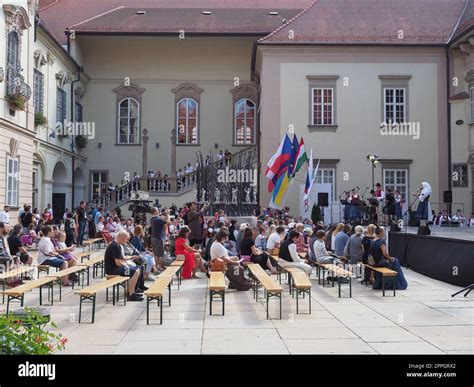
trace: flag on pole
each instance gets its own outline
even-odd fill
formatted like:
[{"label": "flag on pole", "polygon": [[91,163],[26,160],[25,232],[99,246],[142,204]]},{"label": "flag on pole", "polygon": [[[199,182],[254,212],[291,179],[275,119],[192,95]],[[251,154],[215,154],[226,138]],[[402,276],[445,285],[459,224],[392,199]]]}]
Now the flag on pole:
[{"label": "flag on pole", "polygon": [[313,158],[313,151],[311,148],[310,154],[309,163],[306,177],[304,193],[304,198],[305,202],[308,198],[314,181]]},{"label": "flag on pole", "polygon": [[281,183],[283,182],[281,178],[283,174],[286,174],[288,170],[291,155],[292,145],[291,141],[286,134],[281,145],[278,150],[272,158],[273,162],[267,164],[268,166],[266,174],[266,177],[270,180],[268,184],[268,191],[270,192],[274,191],[276,186],[280,187]]},{"label": "flag on pole", "polygon": [[294,176],[299,172],[302,167],[308,160],[307,154],[305,150],[304,142],[304,138],[301,138],[297,151],[295,159],[296,159],[292,173],[292,177],[296,177]]},{"label": "flag on pole", "polygon": [[296,134],[295,134],[292,141],[290,157],[288,171],[288,177],[291,179],[293,176],[293,171],[296,165],[297,156],[299,145],[298,140]]}]

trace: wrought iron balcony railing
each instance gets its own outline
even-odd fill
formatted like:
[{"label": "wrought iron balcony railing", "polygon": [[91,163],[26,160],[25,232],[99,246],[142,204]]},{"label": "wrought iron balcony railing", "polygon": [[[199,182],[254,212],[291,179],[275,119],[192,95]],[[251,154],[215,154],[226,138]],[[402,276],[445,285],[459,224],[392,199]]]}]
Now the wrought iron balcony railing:
[{"label": "wrought iron balcony railing", "polygon": [[7,66],[6,79],[7,95],[14,96],[18,96],[18,95],[22,96],[28,100],[30,99],[32,93],[29,85],[25,82],[25,78],[21,75],[20,70],[9,66],[8,68]]}]

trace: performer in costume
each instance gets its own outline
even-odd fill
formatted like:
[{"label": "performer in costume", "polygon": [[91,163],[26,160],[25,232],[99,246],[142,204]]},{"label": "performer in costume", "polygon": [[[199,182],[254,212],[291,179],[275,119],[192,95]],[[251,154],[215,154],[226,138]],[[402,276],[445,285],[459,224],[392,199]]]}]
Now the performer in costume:
[{"label": "performer in costume", "polygon": [[348,199],[349,205],[350,203],[349,219],[352,223],[353,222],[360,220],[361,216],[360,205],[361,207],[361,201],[360,197],[358,193],[358,189],[352,189],[351,193]]},{"label": "performer in costume", "polygon": [[419,199],[419,203],[416,214],[416,218],[420,220],[420,225],[425,226],[427,221],[430,217],[431,211],[431,207],[429,203],[429,199],[432,192],[432,188],[428,182],[423,182],[422,187],[419,192],[419,193],[415,195]]},{"label": "performer in costume", "polygon": [[399,190],[395,190],[394,197],[395,201],[396,215],[397,220],[402,219],[402,205],[403,205],[402,201],[402,197]]}]

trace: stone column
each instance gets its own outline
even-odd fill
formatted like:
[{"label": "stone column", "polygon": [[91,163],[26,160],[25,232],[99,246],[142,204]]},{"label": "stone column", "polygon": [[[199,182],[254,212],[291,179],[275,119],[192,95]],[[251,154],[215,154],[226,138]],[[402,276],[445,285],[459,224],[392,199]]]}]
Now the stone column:
[{"label": "stone column", "polygon": [[169,175],[174,176],[176,175],[176,129],[173,129],[171,132],[171,174]]}]

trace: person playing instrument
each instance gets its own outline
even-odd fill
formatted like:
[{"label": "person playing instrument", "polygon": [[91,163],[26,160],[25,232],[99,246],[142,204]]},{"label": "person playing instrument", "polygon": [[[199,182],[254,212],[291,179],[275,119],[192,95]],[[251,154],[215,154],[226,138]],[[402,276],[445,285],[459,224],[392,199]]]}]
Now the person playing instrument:
[{"label": "person playing instrument", "polygon": [[395,204],[396,219],[402,219],[402,204],[403,206],[402,198],[401,194],[399,190],[395,190],[394,194]]},{"label": "person playing instrument", "polygon": [[386,191],[385,200],[384,213],[386,216],[386,223],[388,224],[392,224],[393,222],[393,216],[395,216],[396,215],[395,198],[390,188],[387,188]]},{"label": "person playing instrument", "polygon": [[385,200],[385,193],[380,183],[377,183],[375,187],[376,187],[374,194],[373,194],[378,203],[378,205],[376,209],[377,217],[377,223],[382,220],[383,212],[383,208]]},{"label": "person playing instrument", "polygon": [[432,192],[432,188],[428,182],[423,182],[419,192],[419,193],[415,194],[419,201],[419,203],[415,217],[420,220],[420,225],[425,227],[426,222],[429,218],[429,214],[431,214],[431,208],[429,203],[429,199]]},{"label": "person playing instrument", "polygon": [[361,199],[358,193],[358,187],[357,187],[353,189],[352,188],[350,195],[348,199],[348,203],[350,204],[350,208],[349,217],[350,221],[355,221],[360,219],[361,217],[360,209],[361,203]]}]

